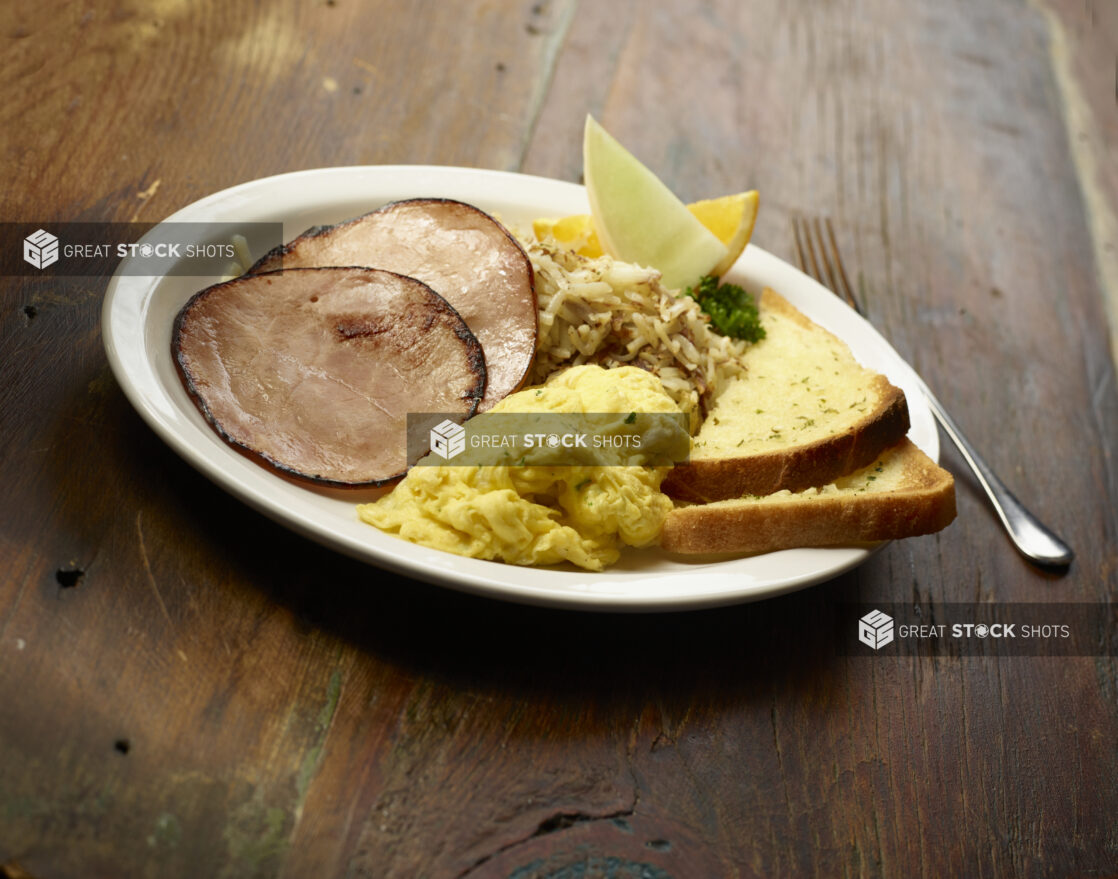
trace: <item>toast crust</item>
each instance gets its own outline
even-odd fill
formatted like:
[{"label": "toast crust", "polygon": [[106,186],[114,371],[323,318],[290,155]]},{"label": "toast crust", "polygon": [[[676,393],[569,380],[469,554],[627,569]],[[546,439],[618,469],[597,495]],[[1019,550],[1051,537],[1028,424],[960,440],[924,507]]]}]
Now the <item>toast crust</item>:
[{"label": "toast crust", "polygon": [[[870,378],[869,388],[876,403],[863,417],[840,432],[808,443],[733,457],[692,458],[689,462],[674,467],[664,481],[662,490],[676,500],[693,503],[709,502],[751,495],[766,495],[783,490],[800,491],[809,487],[822,485],[871,463],[882,450],[897,443],[909,430],[910,424],[907,402],[903,391],[893,385],[882,374]],[[761,296],[761,308],[784,316],[805,329],[834,338],[774,291],[766,289]],[[747,373],[737,381],[750,381]]]},{"label": "toast crust", "polygon": [[796,494],[761,500],[749,498],[678,507],[668,514],[659,542],[666,551],[685,554],[731,553],[740,554],[761,553],[796,547],[825,547],[898,539],[932,533],[946,527],[956,516],[954,478],[905,438],[886,453],[892,457],[888,467],[897,467],[897,487],[882,491],[841,490],[828,494]]}]

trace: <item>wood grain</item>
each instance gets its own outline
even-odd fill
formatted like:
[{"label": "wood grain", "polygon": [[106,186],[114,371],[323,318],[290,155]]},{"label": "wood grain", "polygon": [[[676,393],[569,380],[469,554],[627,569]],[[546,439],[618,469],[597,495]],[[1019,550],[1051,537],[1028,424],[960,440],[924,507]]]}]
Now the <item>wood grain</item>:
[{"label": "wood grain", "polygon": [[1107,876],[1117,871],[1118,681],[1114,658],[842,657],[834,646],[837,602],[1113,601],[1118,580],[1117,404],[1104,292],[1114,281],[1107,214],[1114,216],[1114,17],[1105,3],[854,0],[802,3],[561,2],[224,4],[124,3],[111,10],[91,1],[14,10],[0,31],[0,155],[6,220],[154,221],[211,191],[268,174],[316,166],[412,162],[492,167],[578,180],[582,118],[590,111],[687,199],[758,188],[763,201],[754,241],[791,261],[793,213],[830,215],[869,316],[914,363],[1016,492],[1074,544],[1078,559],[1064,575],[1023,563],[950,450],[943,461],[959,475],[959,520],[940,535],[892,544],[856,570],[823,586],[757,604],[687,614],[610,616],[511,606],[414,582],[343,558],[287,532],[220,491],[172,454],[133,412],[105,364],[98,321],[105,279],[2,278],[0,413],[0,876],[416,877]]}]

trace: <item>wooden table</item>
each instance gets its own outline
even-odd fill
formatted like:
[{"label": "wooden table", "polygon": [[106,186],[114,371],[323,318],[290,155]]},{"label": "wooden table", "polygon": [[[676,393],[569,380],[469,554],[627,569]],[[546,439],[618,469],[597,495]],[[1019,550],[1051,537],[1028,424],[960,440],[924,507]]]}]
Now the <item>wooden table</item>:
[{"label": "wooden table", "polygon": [[0,34],[0,126],[4,221],[156,221],[202,196],[248,179],[317,166],[417,163],[486,167],[579,180],[581,120],[589,110],[687,200],[757,187],[763,196],[755,243],[791,260],[793,213],[830,215],[870,317],[918,368],[1017,493],[1072,543],[1078,558],[1067,572],[1038,570],[1017,556],[952,449],[942,459],[958,476],[958,520],[940,535],[893,543],[859,568],[824,585],[757,604],[680,614],[608,615],[515,606],[405,580],[301,540],[224,493],[172,453],[129,406],[105,361],[98,318],[107,278],[3,278],[0,596],[0,877],[340,877],[1099,876],[1118,874],[1118,668],[1112,654],[1068,658],[839,656],[831,640],[835,602],[1113,602],[1118,584],[1118,399],[1112,350],[1118,289],[1118,125],[1113,92],[1118,9],[1106,0],[851,0],[806,4],[717,2],[263,3],[81,2],[9,9]]}]

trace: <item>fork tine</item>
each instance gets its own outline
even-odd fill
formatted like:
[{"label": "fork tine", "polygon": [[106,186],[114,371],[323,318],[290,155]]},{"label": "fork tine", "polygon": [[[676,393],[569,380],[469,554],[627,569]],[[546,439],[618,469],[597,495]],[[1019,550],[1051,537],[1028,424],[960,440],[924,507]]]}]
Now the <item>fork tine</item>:
[{"label": "fork tine", "polygon": [[[855,295],[844,268],[836,240],[832,223],[829,217],[825,221],[830,250],[836,270],[835,285],[832,289],[836,289],[858,314],[863,315],[863,310]],[[822,234],[819,238],[822,242]]]},{"label": "fork tine", "polygon": [[815,217],[811,225],[815,241],[818,246],[823,271],[820,276],[820,280],[841,298],[842,292],[839,287],[823,231],[822,223],[819,217]]},{"label": "fork tine", "polygon": [[816,243],[813,239],[810,223],[805,219],[802,219],[802,226],[811,268],[811,272],[814,277],[822,283],[826,284],[826,280],[821,272],[819,263],[816,252]]},{"label": "fork tine", "polygon": [[806,261],[804,248],[801,236],[800,219],[796,214],[792,218],[794,238],[797,255],[801,271],[808,273],[809,269]]},{"label": "fork tine", "polygon": [[793,219],[794,236],[801,269],[823,283],[823,279],[820,273],[815,251],[812,240],[810,226],[805,218],[797,216]]}]

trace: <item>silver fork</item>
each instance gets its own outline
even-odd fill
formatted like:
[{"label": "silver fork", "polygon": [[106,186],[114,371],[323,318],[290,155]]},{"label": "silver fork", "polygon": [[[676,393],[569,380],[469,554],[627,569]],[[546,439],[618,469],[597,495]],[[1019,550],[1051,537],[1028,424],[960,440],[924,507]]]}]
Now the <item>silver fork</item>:
[{"label": "silver fork", "polygon": [[[1031,560],[1044,565],[1065,566],[1070,564],[1074,556],[1072,549],[1018,501],[964,436],[958,426],[920,377],[916,376],[917,385],[924,396],[944,433],[949,437],[970,467],[989,498],[999,518],[1019,551]],[[793,217],[793,231],[800,268],[841,297],[861,316],[865,316],[854,294],[843,266],[830,219],[821,220],[817,217],[810,222],[802,217]]]}]

